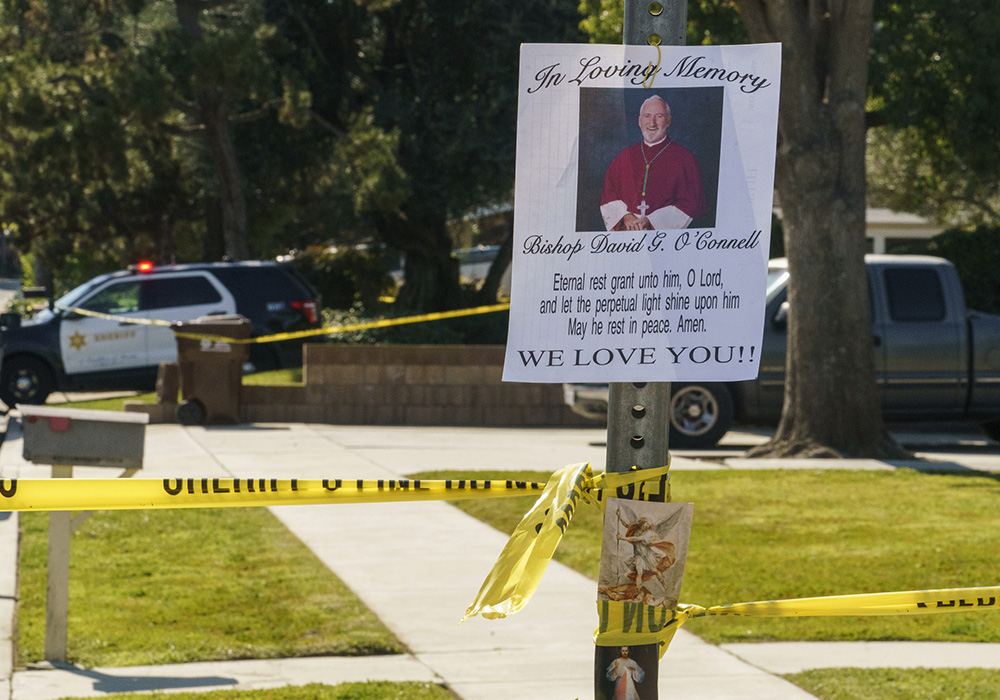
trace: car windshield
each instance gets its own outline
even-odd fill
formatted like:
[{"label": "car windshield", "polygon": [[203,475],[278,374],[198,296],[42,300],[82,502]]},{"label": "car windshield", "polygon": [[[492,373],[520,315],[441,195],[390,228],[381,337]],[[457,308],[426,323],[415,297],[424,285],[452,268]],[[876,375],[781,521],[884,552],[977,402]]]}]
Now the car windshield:
[{"label": "car windshield", "polygon": [[785,285],[789,276],[787,268],[769,268],[767,277],[766,298],[766,303],[769,303],[774,297]]},{"label": "car windshield", "polygon": [[101,275],[86,282],[78,286],[61,297],[55,300],[56,309],[55,313],[47,307],[35,315],[35,319],[43,322],[52,318],[60,309],[71,308],[77,306],[81,299],[97,286],[101,284],[107,279],[107,275]]}]

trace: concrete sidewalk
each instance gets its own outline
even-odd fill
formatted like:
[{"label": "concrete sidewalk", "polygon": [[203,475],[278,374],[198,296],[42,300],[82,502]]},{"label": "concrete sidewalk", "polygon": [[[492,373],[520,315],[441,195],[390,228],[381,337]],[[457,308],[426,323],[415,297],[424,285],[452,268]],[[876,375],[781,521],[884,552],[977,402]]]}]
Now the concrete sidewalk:
[{"label": "concrete sidewalk", "polygon": [[[118,691],[273,687],[314,682],[335,683],[352,680],[410,680],[443,683],[464,700],[535,700],[539,698],[589,698],[593,696],[593,633],[596,622],[594,582],[553,561],[527,609],[505,620],[458,623],[508,537],[444,503],[276,507],[271,511],[371,608],[412,652],[398,657],[331,658],[205,663],[176,666],[16,671],[10,668],[13,607],[16,593],[16,517],[0,518],[0,700],[46,700],[64,697],[98,697]],[[401,428],[285,424],[208,428],[154,425],[147,428],[145,468],[138,478],[202,476],[334,478],[390,478],[427,469],[484,470],[552,469],[583,460],[604,464],[604,429],[548,430],[444,428]],[[975,666],[1000,667],[1000,645],[926,644],[852,644],[820,647],[804,644],[708,645],[681,629],[660,667],[661,698],[790,700],[813,697],[772,674],[830,665],[865,667],[875,659],[883,666],[933,665],[963,667],[979,653]],[[49,469],[24,463],[20,443],[13,433],[0,450],[0,478],[47,478]],[[672,469],[719,469],[727,465],[676,456]],[[75,475],[107,477],[107,470],[77,468]],[[850,467],[850,460],[824,461],[824,466]]]}]

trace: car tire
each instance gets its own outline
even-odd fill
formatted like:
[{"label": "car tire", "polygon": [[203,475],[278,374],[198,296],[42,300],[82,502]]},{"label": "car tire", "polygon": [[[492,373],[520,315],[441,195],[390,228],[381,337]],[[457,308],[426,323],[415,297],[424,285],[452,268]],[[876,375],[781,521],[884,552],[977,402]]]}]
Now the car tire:
[{"label": "car tire", "polygon": [[673,386],[670,407],[670,429],[669,444],[671,448],[682,449],[701,449],[715,446],[732,426],[733,418],[733,404],[732,397],[727,387],[722,384],[703,384],[683,383]]},{"label": "car tire", "polygon": [[0,378],[0,398],[9,410],[17,404],[37,405],[44,404],[49,395],[55,390],[54,373],[44,361],[35,357],[23,355],[4,358]]}]

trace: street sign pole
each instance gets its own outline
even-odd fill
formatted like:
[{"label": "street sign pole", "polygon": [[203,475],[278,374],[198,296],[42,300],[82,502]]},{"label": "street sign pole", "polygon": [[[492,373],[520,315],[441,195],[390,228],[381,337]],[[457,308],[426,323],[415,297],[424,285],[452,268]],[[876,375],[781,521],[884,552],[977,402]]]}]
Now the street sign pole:
[{"label": "street sign pole", "polygon": [[[670,417],[670,384],[665,382],[645,383],[611,383],[609,392],[606,471],[611,472],[628,472],[634,467],[641,469],[662,467],[667,464]],[[627,45],[682,45],[686,43],[687,8],[685,0],[624,0],[623,43]],[[657,484],[642,482],[634,487],[619,490],[616,497],[659,502],[670,501],[666,476]],[[603,696],[600,690],[604,681],[599,647],[595,653],[595,696],[600,700]],[[657,700],[658,694],[656,686],[645,682],[642,693],[642,700]],[[654,672],[650,681],[657,677]]]}]

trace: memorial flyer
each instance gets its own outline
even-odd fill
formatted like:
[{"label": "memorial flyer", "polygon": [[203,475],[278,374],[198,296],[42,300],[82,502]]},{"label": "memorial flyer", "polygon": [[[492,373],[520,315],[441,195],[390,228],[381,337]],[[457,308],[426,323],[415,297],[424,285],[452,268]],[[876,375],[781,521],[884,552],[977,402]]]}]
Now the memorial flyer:
[{"label": "memorial flyer", "polygon": [[727,381],[751,379],[758,375],[771,221],[780,70],[780,45],[696,46],[534,45],[522,45],[519,82],[511,314],[503,380],[523,382]]}]

